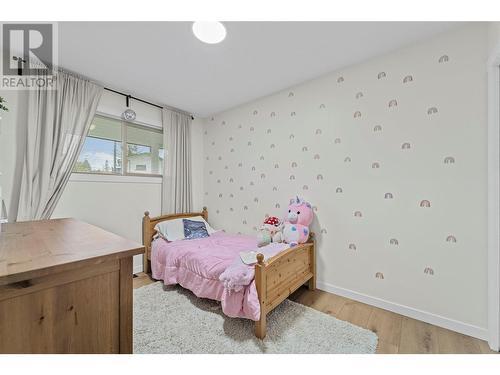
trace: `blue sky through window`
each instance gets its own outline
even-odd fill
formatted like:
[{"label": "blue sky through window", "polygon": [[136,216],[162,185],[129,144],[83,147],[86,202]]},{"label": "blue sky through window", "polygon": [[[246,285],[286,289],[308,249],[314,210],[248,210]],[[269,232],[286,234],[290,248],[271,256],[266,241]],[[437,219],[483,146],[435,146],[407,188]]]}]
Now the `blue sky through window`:
[{"label": "blue sky through window", "polygon": [[87,137],[84,143],[82,150],[78,159],[79,162],[84,162],[86,159],[89,163],[92,171],[111,172],[121,169],[121,142],[91,137]]}]

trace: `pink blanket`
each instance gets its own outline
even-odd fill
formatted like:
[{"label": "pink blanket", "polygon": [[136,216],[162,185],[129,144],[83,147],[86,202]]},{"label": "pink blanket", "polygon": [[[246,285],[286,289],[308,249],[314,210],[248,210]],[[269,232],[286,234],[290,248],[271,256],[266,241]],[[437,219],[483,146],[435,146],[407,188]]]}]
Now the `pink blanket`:
[{"label": "pink blanket", "polygon": [[[232,292],[239,292],[247,286],[254,280],[255,274],[255,264],[250,265],[246,264],[242,261],[240,256],[237,256],[234,260],[219,277],[219,280],[224,283],[225,291],[229,293]],[[283,243],[271,243],[266,246],[256,249],[250,249],[256,252],[262,253],[265,257],[265,259],[268,259],[288,248],[290,245]]]},{"label": "pink blanket", "polygon": [[[254,250],[258,247],[256,237],[241,235],[233,235],[222,232],[217,232],[206,238],[168,242],[162,239],[155,240],[152,245],[152,277],[163,281],[165,285],[179,284],[193,292],[196,296],[221,301],[223,312],[230,317],[248,318],[257,321],[260,316],[260,308],[253,275],[254,268],[238,263],[239,252]],[[244,266],[244,275],[247,279],[243,283],[250,283],[240,288],[226,288],[224,284],[219,278],[230,267],[229,271],[234,277]],[[233,278],[234,284],[242,283]],[[274,254],[280,249],[276,248]]]}]

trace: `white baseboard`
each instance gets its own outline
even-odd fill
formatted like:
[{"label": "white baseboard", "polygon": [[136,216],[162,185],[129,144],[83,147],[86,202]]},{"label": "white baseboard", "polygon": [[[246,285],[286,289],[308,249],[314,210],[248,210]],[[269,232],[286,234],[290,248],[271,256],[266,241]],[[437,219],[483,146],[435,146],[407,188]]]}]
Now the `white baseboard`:
[{"label": "white baseboard", "polygon": [[454,331],[483,340],[488,340],[488,333],[487,329],[476,326],[417,309],[395,303],[375,297],[370,296],[347,289],[335,286],[326,282],[317,281],[317,288],[331,293],[367,304],[396,313],[431,324]]},{"label": "white baseboard", "polygon": [[133,273],[136,274],[141,273],[143,270],[143,265],[141,264],[137,265],[136,264],[133,268]]}]

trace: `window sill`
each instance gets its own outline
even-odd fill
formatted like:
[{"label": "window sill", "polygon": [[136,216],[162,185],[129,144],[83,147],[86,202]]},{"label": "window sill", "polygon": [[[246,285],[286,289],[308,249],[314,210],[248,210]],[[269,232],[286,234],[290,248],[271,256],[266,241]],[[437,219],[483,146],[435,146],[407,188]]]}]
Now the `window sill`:
[{"label": "window sill", "polygon": [[162,176],[142,176],[120,175],[92,174],[94,173],[72,173],[69,180],[71,182],[93,182],[116,183],[137,183],[158,184],[162,184]]}]

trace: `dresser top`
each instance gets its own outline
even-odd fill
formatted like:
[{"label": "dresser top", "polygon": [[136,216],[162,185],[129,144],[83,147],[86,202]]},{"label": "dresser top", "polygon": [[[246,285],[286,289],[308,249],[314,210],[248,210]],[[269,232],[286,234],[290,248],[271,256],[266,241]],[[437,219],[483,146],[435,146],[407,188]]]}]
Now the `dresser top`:
[{"label": "dresser top", "polygon": [[124,238],[87,223],[69,218],[67,219],[58,219],[2,224],[0,236],[0,285],[11,283],[92,264],[97,264],[107,260],[118,259],[144,253],[144,247],[136,242]]}]

